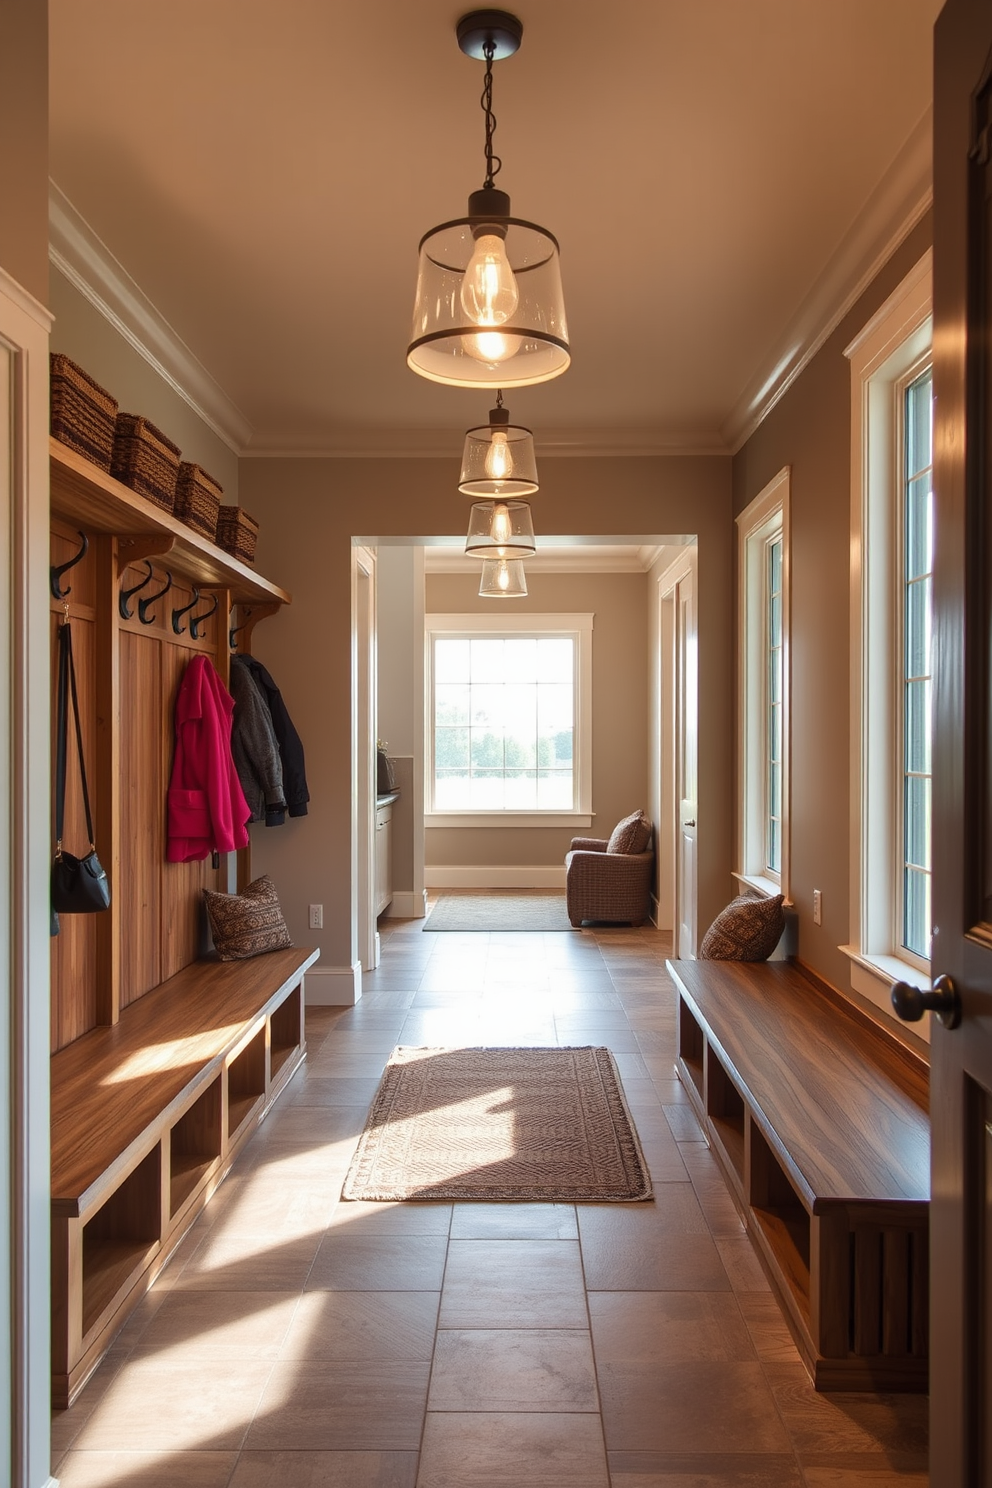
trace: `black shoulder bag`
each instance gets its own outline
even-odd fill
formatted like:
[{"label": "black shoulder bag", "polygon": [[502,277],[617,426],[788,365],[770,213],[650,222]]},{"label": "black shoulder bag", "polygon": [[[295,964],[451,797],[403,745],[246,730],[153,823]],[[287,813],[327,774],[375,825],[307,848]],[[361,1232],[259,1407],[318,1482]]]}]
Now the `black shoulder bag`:
[{"label": "black shoulder bag", "polygon": [[[85,768],[72,649],[70,625],[67,621],[60,626],[57,702],[55,812],[56,847],[51,877],[52,933],[58,933],[57,915],[91,913],[106,910],[110,903],[110,885],[96,852]],[[71,698],[83,800],[90,850],[82,859],[63,850],[67,754],[68,707]]]}]

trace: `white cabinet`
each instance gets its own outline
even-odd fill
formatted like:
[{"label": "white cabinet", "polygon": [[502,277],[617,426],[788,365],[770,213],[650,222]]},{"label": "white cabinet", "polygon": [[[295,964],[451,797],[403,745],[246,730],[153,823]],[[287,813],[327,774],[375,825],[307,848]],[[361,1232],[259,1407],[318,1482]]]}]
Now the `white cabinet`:
[{"label": "white cabinet", "polygon": [[396,795],[391,795],[378,798],[376,810],[375,865],[375,914],[377,918],[392,900],[392,813]]}]

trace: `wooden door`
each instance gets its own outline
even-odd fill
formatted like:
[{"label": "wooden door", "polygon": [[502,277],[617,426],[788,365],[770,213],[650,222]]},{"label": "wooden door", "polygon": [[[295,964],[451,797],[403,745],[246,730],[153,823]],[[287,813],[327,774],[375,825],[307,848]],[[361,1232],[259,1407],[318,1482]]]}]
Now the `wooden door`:
[{"label": "wooden door", "polygon": [[680,806],[676,836],[677,954],[680,958],[694,957],[696,948],[697,730],[698,711],[697,690],[697,626],[694,570],[690,569],[678,582],[675,595],[676,705],[676,795]]},{"label": "wooden door", "polygon": [[987,0],[949,0],[936,23],[934,172],[935,626],[933,975],[948,975],[961,999],[961,1026],[946,1028],[935,1017],[932,1030],[931,1477],[933,1488],[992,1485],[992,1000],[992,486],[992,7]]}]

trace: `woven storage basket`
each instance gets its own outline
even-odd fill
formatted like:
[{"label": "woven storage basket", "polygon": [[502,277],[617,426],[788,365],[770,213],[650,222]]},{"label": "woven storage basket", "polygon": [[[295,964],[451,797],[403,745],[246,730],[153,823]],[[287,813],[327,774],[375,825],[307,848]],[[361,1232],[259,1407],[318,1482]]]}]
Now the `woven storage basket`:
[{"label": "woven storage basket", "polygon": [[258,522],[239,506],[226,506],[222,505],[219,512],[216,541],[219,546],[233,556],[247,563],[254,563],[255,548],[259,526]]},{"label": "woven storage basket", "polygon": [[130,413],[118,413],[110,473],[128,487],[168,511],[173,510],[181,452],[173,443],[145,418]]},{"label": "woven storage basket", "polygon": [[191,528],[211,539],[215,539],[223,489],[212,477],[199,466],[190,462],[182,462],[179,467],[176,486],[174,514]]},{"label": "woven storage basket", "polygon": [[116,400],[93,380],[85,371],[63,354],[53,352],[50,358],[51,409],[50,427],[52,435],[60,442],[71,448],[105,471],[110,468],[118,405]]}]

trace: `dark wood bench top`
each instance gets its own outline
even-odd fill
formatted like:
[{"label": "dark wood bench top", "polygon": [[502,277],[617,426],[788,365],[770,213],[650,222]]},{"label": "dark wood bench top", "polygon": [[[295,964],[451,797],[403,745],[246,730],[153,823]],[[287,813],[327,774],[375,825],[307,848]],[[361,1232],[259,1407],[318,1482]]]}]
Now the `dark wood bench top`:
[{"label": "dark wood bench top", "polygon": [[794,965],[782,962],[669,961],[668,969],[727,1065],[733,1069],[766,1135],[805,1191],[813,1212],[818,1212],[822,1201],[930,1200],[926,1065],[873,1027],[868,1019],[821,990]]},{"label": "dark wood bench top", "polygon": [[53,1209],[69,1216],[79,1215],[92,1200],[92,1188],[112,1176],[132,1144],[150,1129],[160,1130],[171,1108],[198,1083],[207,1084],[250,1024],[274,1009],[319,955],[319,951],[296,947],[238,961],[202,960],[193,963],[124,1009],[116,1025],[95,1028],[54,1055],[51,1061],[51,1152]]}]

